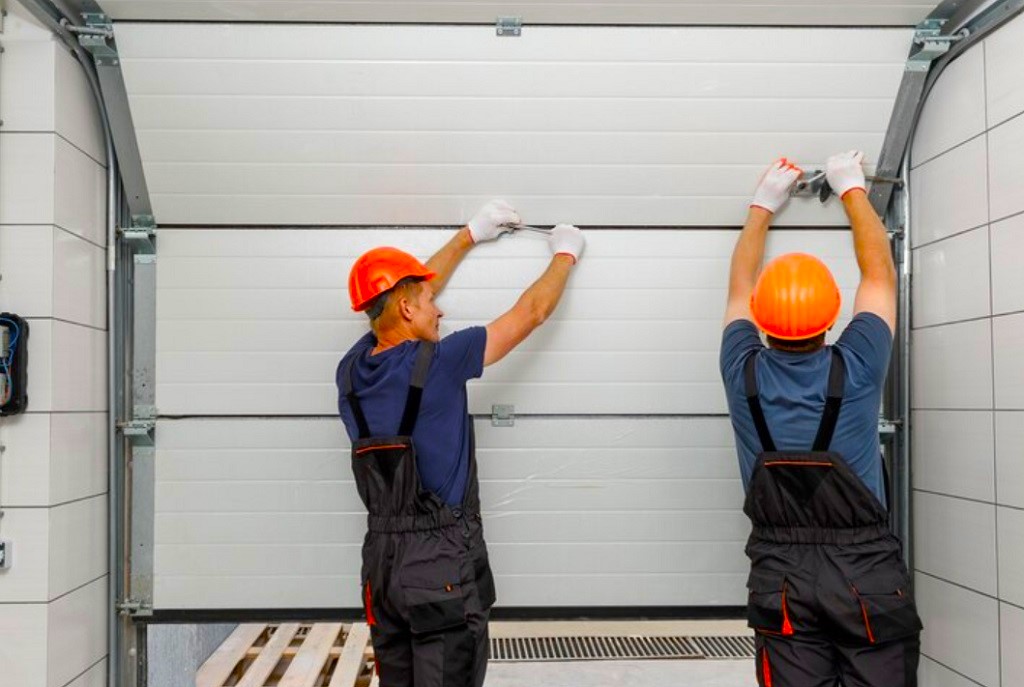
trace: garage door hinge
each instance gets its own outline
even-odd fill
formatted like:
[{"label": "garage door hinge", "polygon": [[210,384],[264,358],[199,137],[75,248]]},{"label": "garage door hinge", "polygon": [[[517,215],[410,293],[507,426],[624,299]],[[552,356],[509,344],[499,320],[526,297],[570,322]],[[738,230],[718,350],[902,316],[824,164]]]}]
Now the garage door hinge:
[{"label": "garage door hinge", "polygon": [[132,617],[147,617],[152,616],[153,612],[152,606],[145,602],[132,599],[126,599],[115,604],[116,609],[120,615]]},{"label": "garage door hinge", "polygon": [[517,37],[521,36],[522,30],[522,17],[500,16],[496,19],[496,35],[500,37]]},{"label": "garage door hinge", "polygon": [[966,28],[952,35],[941,35],[942,26],[946,23],[947,19],[926,19],[917,26],[915,32],[913,40],[914,44],[920,45],[921,49],[910,57],[906,64],[906,70],[925,72],[929,71],[932,61],[947,52],[953,43],[961,40],[967,36],[969,32]]},{"label": "garage door hinge", "polygon": [[887,436],[896,434],[899,428],[901,428],[903,424],[902,420],[896,419],[897,420],[882,419],[879,420],[878,429],[880,436]]},{"label": "garage door hinge", "polygon": [[155,406],[145,406],[139,405],[134,408],[133,418],[118,425],[126,439],[136,446],[154,446],[154,441],[153,433],[156,425],[157,410]]},{"label": "garage door hinge", "polygon": [[137,253],[136,258],[139,254],[156,256],[155,238],[157,231],[154,217],[150,215],[136,215],[132,217],[131,226],[126,228],[121,228],[119,232],[122,239],[132,244]]},{"label": "garage door hinge", "polygon": [[492,405],[492,426],[497,427],[510,427],[515,425],[515,409],[514,405],[497,405]]},{"label": "garage door hinge", "polygon": [[108,17],[101,13],[83,13],[82,17],[86,22],[86,27],[78,27],[64,21],[62,23],[67,30],[78,35],[79,44],[93,56],[94,60],[98,66],[119,66],[119,56],[111,41],[114,35],[113,26]]}]

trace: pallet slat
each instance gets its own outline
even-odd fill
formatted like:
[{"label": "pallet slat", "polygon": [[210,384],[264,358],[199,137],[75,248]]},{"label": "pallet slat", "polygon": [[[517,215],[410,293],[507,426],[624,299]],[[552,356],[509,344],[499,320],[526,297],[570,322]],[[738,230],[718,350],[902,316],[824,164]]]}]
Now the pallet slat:
[{"label": "pallet slat", "polygon": [[355,683],[361,672],[366,659],[365,652],[370,635],[369,627],[364,623],[357,623],[352,625],[344,645],[342,652],[334,669],[333,675],[328,687],[354,687]]},{"label": "pallet slat", "polygon": [[229,678],[252,644],[256,642],[267,628],[266,624],[244,624],[239,626],[202,666],[196,674],[196,687],[222,687],[225,681]]},{"label": "pallet slat", "polygon": [[318,623],[313,626],[296,656],[292,659],[291,664],[279,683],[277,687],[313,687],[318,678],[323,671],[331,649],[334,643],[342,629],[342,623]]},{"label": "pallet slat", "polygon": [[263,647],[236,687],[263,687],[267,679],[281,660],[285,651],[300,628],[299,623],[285,623],[278,627],[268,643]]}]

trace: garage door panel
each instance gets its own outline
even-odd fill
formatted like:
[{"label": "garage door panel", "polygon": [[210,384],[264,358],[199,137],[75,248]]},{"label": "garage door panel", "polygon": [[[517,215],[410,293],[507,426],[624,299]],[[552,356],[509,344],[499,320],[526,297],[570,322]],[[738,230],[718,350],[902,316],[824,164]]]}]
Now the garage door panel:
[{"label": "garage door panel", "polygon": [[[728,601],[712,578],[741,574],[744,563],[742,546],[750,527],[740,509],[742,497],[727,418],[518,418],[514,427],[493,427],[487,419],[476,420],[484,520],[502,599],[506,605],[540,605],[551,603],[543,590],[526,591],[543,579],[559,587],[562,579],[645,580],[671,575],[677,584],[706,586],[700,591],[688,590],[692,604],[741,603],[742,597]],[[156,567],[157,608],[283,608],[352,606],[366,517],[351,478],[347,441],[337,418],[160,420],[157,430]],[[610,597],[570,595],[560,605],[619,605],[622,593]],[[661,602],[647,600],[649,605],[685,597],[658,586]]]},{"label": "garage door panel", "polygon": [[[665,27],[644,32],[644,51],[637,51],[634,45],[614,40],[621,32],[613,28],[588,27],[583,30],[569,31],[533,26],[515,41],[495,41],[492,27],[484,26],[474,29],[438,25],[426,32],[418,26],[305,26],[293,28],[295,40],[283,40],[280,26],[260,25],[237,27],[218,25],[190,25],[185,36],[190,59],[266,62],[271,43],[276,59],[304,62],[330,60],[387,60],[470,61],[492,56],[511,61],[563,60],[569,54],[574,62],[638,62],[683,61],[699,63],[793,62],[806,60],[809,52],[828,55],[828,63],[884,64],[905,53],[910,33],[905,30],[873,31],[819,29],[799,32],[800,42],[789,41],[794,32],[778,29],[706,28],[699,30]],[[170,32],[165,24],[119,23],[118,46],[134,59],[181,59],[183,34],[178,28]],[[874,3],[855,2],[858,14],[869,4],[888,4],[893,0],[880,0]],[[107,0],[112,5],[142,4],[137,0]],[[495,11],[487,8],[486,23],[493,23]],[[290,0],[280,4],[295,7],[300,3]],[[666,11],[667,3],[658,3],[658,10]],[[922,1],[918,4],[930,9],[932,5]],[[464,6],[481,4],[472,0]],[[559,40],[550,40],[553,31]]]},{"label": "garage door panel", "polygon": [[[151,130],[140,134],[140,144],[150,152],[149,169],[156,173],[173,171],[171,164],[193,163],[198,171],[201,165],[233,164],[240,165],[304,163],[332,165],[379,165],[411,164],[437,167],[441,165],[501,165],[504,171],[517,164],[560,165],[586,164],[645,165],[667,164],[736,165],[750,166],[752,160],[770,160],[782,150],[808,168],[821,166],[824,161],[816,158],[835,141],[835,133],[779,132],[766,137],[763,133],[734,133],[724,145],[720,134],[703,132],[563,132],[519,131],[510,142],[509,135],[497,136],[488,132],[446,131],[435,132],[405,131],[382,132],[308,131],[279,131],[269,139],[265,131],[211,130]],[[871,151],[880,149],[885,135],[868,131],[850,133],[846,138],[848,147]],[[593,117],[593,104],[587,104],[587,109]]]},{"label": "garage door panel", "polygon": [[[218,136],[241,130],[273,140],[299,130],[327,136],[347,131],[360,136],[399,131],[415,138],[409,144],[419,146],[419,135],[435,136],[438,132],[472,132],[500,139],[508,146],[522,149],[520,135],[546,134],[559,137],[585,133],[609,135],[644,133],[659,139],[666,133],[670,142],[677,133],[712,133],[723,148],[736,148],[751,135],[751,112],[756,112],[761,127],[756,135],[771,142],[776,134],[819,134],[818,145],[801,159],[821,161],[847,134],[883,136],[891,112],[892,98],[864,100],[845,98],[822,99],[758,98],[743,96],[726,100],[693,100],[655,97],[636,102],[614,98],[560,98],[556,104],[549,98],[509,97],[432,99],[412,97],[390,98],[329,96],[309,97],[223,96],[147,96],[130,94],[130,104],[141,141],[151,141],[147,132],[164,133],[164,141],[204,130]],[[144,149],[144,162],[164,160],[159,149]],[[182,145],[194,139],[196,147],[186,148],[202,160],[201,139],[184,138]],[[721,134],[740,134],[741,141],[734,143]],[[742,162],[755,162],[756,147]],[[432,161],[455,161],[447,155]],[[224,144],[243,139],[221,139]],[[600,148],[590,154],[605,156]],[[768,160],[779,154],[777,149],[769,154]],[[799,108],[800,117],[794,116],[794,108]]]}]

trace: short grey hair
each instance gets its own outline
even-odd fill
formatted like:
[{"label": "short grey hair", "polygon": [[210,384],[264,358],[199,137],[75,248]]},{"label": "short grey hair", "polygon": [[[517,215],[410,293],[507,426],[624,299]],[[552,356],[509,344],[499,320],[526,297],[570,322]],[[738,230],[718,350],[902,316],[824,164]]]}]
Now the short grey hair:
[{"label": "short grey hair", "polygon": [[417,277],[413,276],[400,279],[392,288],[380,294],[374,299],[369,307],[365,311],[371,322],[376,321],[384,312],[391,295],[402,287],[406,285],[423,281],[423,277]]}]

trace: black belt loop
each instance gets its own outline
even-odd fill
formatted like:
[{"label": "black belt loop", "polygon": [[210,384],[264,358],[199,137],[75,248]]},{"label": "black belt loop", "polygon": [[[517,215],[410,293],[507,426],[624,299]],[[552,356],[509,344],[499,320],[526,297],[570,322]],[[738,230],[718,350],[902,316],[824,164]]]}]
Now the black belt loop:
[{"label": "black belt loop", "polygon": [[756,377],[756,365],[757,355],[756,351],[747,358],[744,371],[745,377],[745,392],[752,419],[761,442],[763,452],[775,452],[776,448],[768,427],[759,398],[759,392]]},{"label": "black belt loop", "polygon": [[423,391],[430,365],[432,361],[435,348],[435,343],[423,340],[420,344],[412,375],[406,403],[398,432],[399,436],[411,436],[413,432],[418,418]]},{"label": "black belt loop", "polygon": [[845,364],[839,349],[833,345],[831,349],[831,362],[825,407],[812,450],[817,452],[828,450],[834,434],[843,400],[845,381]]},{"label": "black belt loop", "polygon": [[352,410],[357,426],[359,433],[359,438],[364,439],[372,436],[371,432],[364,414],[353,387],[352,375],[355,359],[363,352],[358,352],[350,357],[342,373],[342,377],[344,385],[343,392]]}]

